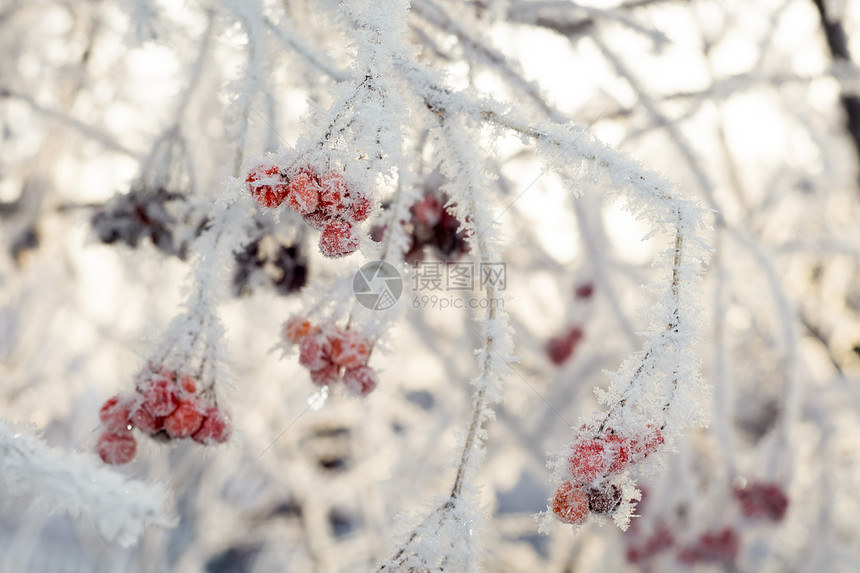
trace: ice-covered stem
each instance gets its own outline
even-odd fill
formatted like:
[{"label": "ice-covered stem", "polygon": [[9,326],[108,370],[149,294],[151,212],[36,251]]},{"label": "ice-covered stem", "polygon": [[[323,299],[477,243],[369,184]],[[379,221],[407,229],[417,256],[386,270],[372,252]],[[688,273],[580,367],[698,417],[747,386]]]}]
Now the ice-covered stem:
[{"label": "ice-covered stem", "polygon": [[726,314],[727,309],[725,297],[726,274],[723,265],[719,248],[721,240],[719,234],[715,240],[716,254],[713,263],[715,278],[713,313],[714,320],[713,331],[714,340],[712,376],[712,385],[714,389],[714,427],[728,475],[732,477],[736,474],[737,468],[735,457],[735,448],[731,421],[733,420],[731,385],[726,375],[727,356],[725,331],[723,318]]},{"label": "ice-covered stem", "polygon": [[[464,492],[478,467],[485,435],[485,423],[494,416],[489,404],[501,398],[501,384],[510,360],[511,345],[508,320],[503,305],[496,304],[503,294],[491,280],[486,282],[486,297],[490,301],[483,321],[483,347],[479,354],[479,374],[471,383],[475,387],[472,416],[452,487],[447,500],[442,504],[412,532],[406,543],[381,567],[380,571],[403,570],[412,558],[422,566],[440,567],[432,570],[447,570],[438,564],[450,561],[468,568],[477,561],[475,545],[445,547],[439,554],[420,543],[428,537],[427,524],[437,524],[440,531],[449,519],[463,527],[463,522],[469,523],[475,520]],[[439,161],[441,173],[450,181],[443,187],[453,202],[448,207],[456,211],[464,226],[470,245],[470,250],[482,269],[487,263],[498,262],[495,221],[481,200],[480,191],[491,188],[480,168],[482,163],[479,153],[470,142],[478,140],[461,126],[469,118],[454,116],[440,110],[436,110],[439,127],[433,130],[433,146]]]},{"label": "ice-covered stem", "polygon": [[314,67],[327,75],[332,79],[339,82],[349,80],[350,76],[347,72],[337,69],[334,63],[323,53],[308,45],[300,36],[299,32],[283,20],[277,23],[268,17],[264,17],[264,22],[283,46],[293,51]]},{"label": "ice-covered stem", "polygon": [[455,36],[462,47],[468,53],[467,62],[485,62],[487,66],[496,71],[499,77],[511,84],[514,89],[518,90],[535,103],[542,112],[555,121],[562,122],[568,120],[558,110],[548,105],[537,84],[526,80],[518,69],[517,65],[509,60],[505,55],[477,37],[445,11],[442,6],[429,0],[415,0],[412,4],[412,12],[421,18],[444,32]]},{"label": "ice-covered stem", "polygon": [[[549,123],[528,121],[509,111],[502,111],[492,102],[472,99],[462,93],[438,87],[440,83],[428,73],[415,70],[406,70],[405,74],[432,111],[441,117],[453,109],[476,121],[483,121],[514,132],[537,143],[549,167],[566,174],[574,166],[582,164],[608,176],[613,187],[625,194],[630,208],[636,215],[650,223],[653,233],[664,231],[670,233],[673,239],[673,246],[668,252],[672,268],[668,299],[658,301],[645,350],[625,362],[614,378],[616,389],[602,396],[601,401],[617,408],[628,405],[627,397],[636,394],[638,407],[647,407],[647,417],[665,418],[669,413],[668,403],[676,395],[680,380],[690,378],[687,389],[695,395],[701,390],[696,373],[696,362],[692,357],[692,344],[697,337],[697,309],[691,292],[682,298],[682,286],[692,281],[700,274],[710,251],[708,244],[699,234],[705,223],[708,212],[692,200],[676,197],[671,185],[654,172],[645,169],[632,160],[610,149],[585,131]],[[643,400],[643,385],[637,382],[644,374],[654,387],[648,400]],[[697,412],[675,412],[683,426],[699,418]],[[565,182],[576,190],[576,178],[568,177]],[[668,372],[669,384],[659,378],[660,372]],[[675,351],[664,353],[670,347]]]},{"label": "ice-covered stem", "polygon": [[[221,351],[224,328],[217,314],[217,306],[226,296],[226,279],[234,261],[232,253],[247,240],[247,220],[242,209],[244,202],[240,200],[217,211],[208,227],[195,244],[197,255],[189,275],[189,292],[183,305],[186,310],[175,318],[170,326],[160,351],[155,358],[156,363],[174,371],[188,370],[192,359],[197,365],[195,373],[205,389],[214,388],[216,375],[223,360]],[[230,180],[236,187],[241,186],[241,181]]]},{"label": "ice-covered stem", "polygon": [[82,517],[93,522],[102,535],[123,545],[133,545],[148,526],[173,527],[173,521],[167,514],[166,506],[167,496],[161,487],[127,479],[120,474],[105,467],[91,455],[64,452],[48,446],[26,427],[15,425],[0,419],[0,479],[14,495],[29,497],[44,507]]},{"label": "ice-covered stem", "polygon": [[[777,306],[784,344],[783,348],[785,381],[784,402],[777,431],[779,444],[788,443],[791,428],[799,414],[802,388],[799,375],[798,360],[798,338],[795,322],[795,313],[790,302],[784,292],[771,259],[761,246],[751,239],[743,229],[729,222],[721,212],[712,184],[706,172],[693,153],[693,147],[677,127],[677,123],[668,120],[641,86],[633,73],[605,43],[595,38],[605,58],[636,92],[643,107],[667,133],[669,140],[684,160],[691,171],[707,203],[715,212],[714,220],[719,231],[724,231],[755,258],[765,277],[772,296]],[[767,466],[775,472],[778,465],[775,460]],[[784,470],[788,474],[792,473],[791,461],[787,460],[790,466]],[[774,457],[780,454],[780,448],[773,450]]]},{"label": "ice-covered stem", "polygon": [[238,88],[238,92],[234,105],[237,111],[237,124],[235,128],[235,150],[232,176],[237,177],[241,174],[244,157],[244,152],[249,123],[249,117],[254,95],[260,87],[260,78],[263,72],[261,62],[266,61],[266,55],[262,53],[263,45],[258,43],[258,37],[263,37],[264,25],[261,12],[261,7],[254,2],[242,2],[234,0],[221,0],[227,10],[233,14],[237,21],[245,29],[247,40],[247,63],[242,84]]}]

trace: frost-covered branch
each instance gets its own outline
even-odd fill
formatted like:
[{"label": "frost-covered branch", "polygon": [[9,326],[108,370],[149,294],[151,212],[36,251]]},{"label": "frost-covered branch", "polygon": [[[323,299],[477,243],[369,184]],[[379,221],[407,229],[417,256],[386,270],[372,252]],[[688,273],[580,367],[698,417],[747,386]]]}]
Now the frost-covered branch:
[{"label": "frost-covered branch", "polygon": [[123,545],[133,545],[147,527],[172,527],[175,523],[166,512],[167,496],[161,487],[130,480],[105,467],[92,455],[65,453],[49,447],[28,428],[0,420],[0,480],[13,495],[30,498],[40,505],[52,511],[62,511],[93,522],[102,535]]}]

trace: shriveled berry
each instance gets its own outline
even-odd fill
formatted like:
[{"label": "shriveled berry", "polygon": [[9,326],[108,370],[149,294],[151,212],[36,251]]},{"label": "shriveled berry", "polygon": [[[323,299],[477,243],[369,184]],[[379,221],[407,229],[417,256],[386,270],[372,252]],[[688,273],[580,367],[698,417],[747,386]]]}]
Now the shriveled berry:
[{"label": "shriveled berry", "polygon": [[268,165],[264,164],[251,169],[246,179],[249,192],[258,204],[264,207],[271,208],[276,208],[284,201],[287,195],[287,186],[280,177],[280,171],[277,165]]},{"label": "shriveled berry", "polygon": [[602,487],[596,488],[593,487],[589,489],[588,498],[589,509],[596,514],[607,515],[614,513],[620,504],[621,500],[621,491],[616,485],[603,485]]},{"label": "shriveled berry", "polygon": [[321,210],[331,217],[338,217],[344,214],[351,204],[352,200],[347,182],[339,173],[333,172],[329,172],[320,177],[320,185],[319,208]]},{"label": "shriveled berry", "polygon": [[294,344],[297,343],[311,332],[313,327],[311,322],[303,317],[299,316],[292,316],[286,323],[284,329],[285,339],[289,342]]},{"label": "shriveled berry", "polygon": [[358,249],[359,243],[359,238],[356,228],[350,223],[346,221],[334,221],[325,226],[321,234],[319,244],[320,250],[323,255],[330,258],[335,258],[345,256],[354,252]]},{"label": "shriveled berry", "polygon": [[583,488],[568,481],[561,484],[556,491],[552,503],[552,510],[557,519],[568,524],[582,524],[587,518],[589,510],[588,498]]},{"label": "shriveled berry", "polygon": [[321,386],[328,386],[337,382],[340,378],[341,367],[334,363],[330,363],[320,369],[312,370],[310,372],[311,381],[316,385]]},{"label": "shriveled berry", "polygon": [[331,346],[327,338],[323,332],[314,334],[310,334],[301,339],[299,346],[299,363],[312,371],[321,369],[331,363],[330,354],[331,350]]},{"label": "shriveled berry", "polygon": [[196,400],[182,400],[174,411],[164,419],[164,429],[172,438],[184,438],[192,435],[199,429],[203,421],[204,417]]},{"label": "shriveled berry", "polygon": [[383,225],[377,225],[372,227],[371,228],[369,234],[371,240],[378,243],[382,241],[384,237],[387,226]]},{"label": "shriveled berry", "polygon": [[156,417],[160,417],[167,416],[175,410],[178,404],[178,395],[177,388],[171,372],[171,377],[156,375],[139,385],[138,390],[143,397],[143,407],[151,414]]},{"label": "shriveled berry", "polygon": [[604,441],[591,439],[578,442],[572,446],[572,452],[569,458],[569,468],[572,475],[576,480],[585,483],[591,482],[596,479],[606,474],[609,468],[609,457],[607,454]]},{"label": "shriveled berry", "polygon": [[367,366],[362,365],[354,368],[347,368],[344,373],[343,380],[345,387],[352,393],[358,395],[366,395],[373,391],[378,384],[378,379],[374,370]]},{"label": "shriveled berry", "polygon": [[208,445],[226,442],[229,437],[231,432],[230,421],[226,413],[217,407],[211,407],[206,410],[204,419],[200,427],[192,436],[193,440],[204,445]]},{"label": "shriveled berry", "polygon": [[367,363],[371,348],[370,341],[360,333],[352,331],[339,331],[330,337],[331,349],[331,359],[335,364],[349,368],[354,368]]},{"label": "shriveled berry", "polygon": [[134,399],[125,397],[115,396],[109,399],[104,403],[99,412],[100,420],[108,431],[117,434],[129,429],[131,414],[134,404]]},{"label": "shriveled berry", "polygon": [[301,171],[290,179],[287,188],[287,200],[288,204],[293,210],[302,215],[306,215],[315,211],[319,205],[320,195],[320,184],[318,180],[313,174],[308,171]]},{"label": "shriveled berry", "polygon": [[113,465],[121,465],[129,462],[136,456],[136,441],[134,437],[130,432],[114,433],[107,431],[100,436],[97,442],[96,451],[104,462]]}]

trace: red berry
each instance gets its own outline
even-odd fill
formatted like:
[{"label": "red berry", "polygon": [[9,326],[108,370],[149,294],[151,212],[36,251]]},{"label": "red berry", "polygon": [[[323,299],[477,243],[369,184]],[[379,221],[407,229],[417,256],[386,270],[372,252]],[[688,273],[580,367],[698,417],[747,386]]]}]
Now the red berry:
[{"label": "red berry", "polygon": [[320,177],[320,184],[319,209],[331,217],[338,217],[344,214],[349,207],[352,201],[347,183],[343,176],[334,172],[330,172]]},{"label": "red berry", "polygon": [[148,380],[138,386],[138,390],[143,397],[143,407],[151,414],[156,417],[160,417],[167,416],[175,410],[178,404],[178,394],[176,385],[173,378],[173,374],[171,372],[169,377],[162,374],[155,374]]},{"label": "red berry", "polygon": [[369,217],[372,206],[372,204],[369,198],[363,194],[359,194],[354,199],[349,211],[350,219],[355,222],[360,222],[365,220]]},{"label": "red berry", "polygon": [[288,204],[293,210],[302,215],[306,215],[315,211],[318,207],[320,196],[320,185],[318,180],[310,171],[301,171],[290,179],[287,188],[287,200]]},{"label": "red berry", "polygon": [[162,430],[164,419],[163,417],[153,417],[145,408],[139,407],[133,411],[131,418],[132,425],[144,433],[151,436]]},{"label": "red berry", "polygon": [[589,299],[593,295],[594,287],[592,283],[584,283],[576,287],[575,292],[575,296],[580,299]]},{"label": "red berry", "polygon": [[582,524],[587,518],[589,510],[588,503],[588,498],[583,488],[568,481],[561,484],[556,491],[552,503],[552,510],[557,519],[564,523],[573,524]]},{"label": "red berry", "polygon": [[644,435],[639,438],[630,438],[630,449],[634,464],[647,458],[651,454],[657,451],[664,442],[661,429],[648,423]]},{"label": "red berry", "polygon": [[575,443],[572,447],[572,453],[569,459],[569,468],[572,475],[576,480],[585,483],[591,482],[596,479],[606,474],[609,468],[609,459],[605,447],[605,442],[601,440],[586,440]]},{"label": "red berry", "polygon": [[358,249],[359,243],[359,238],[356,230],[351,223],[344,221],[334,221],[325,226],[321,234],[319,245],[321,253],[325,256],[331,258],[335,258],[345,256],[354,252]]},{"label": "red berry", "polygon": [[126,397],[114,396],[106,401],[101,408],[99,414],[101,421],[109,432],[118,434],[129,429],[131,415],[131,411],[134,405],[134,400]]},{"label": "red berry", "polygon": [[128,463],[135,457],[136,451],[136,441],[133,435],[129,432],[117,433],[108,432],[103,433],[99,438],[96,447],[97,452],[103,461],[108,464],[117,465]]},{"label": "red berry", "polygon": [[611,461],[608,469],[609,473],[615,473],[623,470],[630,461],[630,446],[625,438],[618,434],[610,434],[605,438],[606,444],[606,449]]},{"label": "red berry", "polygon": [[327,338],[324,333],[321,332],[308,335],[301,339],[299,346],[299,363],[312,371],[321,369],[331,363],[330,356],[331,346]]},{"label": "red berry", "polygon": [[258,204],[264,207],[271,208],[277,207],[283,202],[287,195],[287,188],[280,176],[280,171],[278,167],[274,165],[261,165],[252,169],[249,173],[246,179],[249,191]]},{"label": "red berry", "polygon": [[221,410],[216,407],[210,407],[206,412],[202,423],[200,427],[192,436],[193,440],[204,445],[209,445],[226,442],[230,435],[231,431],[229,417]]},{"label": "red berry", "polygon": [[182,400],[174,411],[164,419],[164,428],[168,435],[174,438],[184,438],[192,435],[199,429],[204,419],[204,415],[200,410],[199,406],[195,400]]},{"label": "red berry", "polygon": [[378,384],[378,379],[374,369],[364,365],[353,368],[348,368],[344,371],[343,380],[345,387],[352,393],[358,395],[366,395],[373,391]]},{"label": "red berry", "polygon": [[335,364],[349,368],[354,368],[367,363],[371,348],[370,341],[365,337],[359,333],[352,331],[340,331],[330,337],[331,349],[331,359]]},{"label": "red berry", "polygon": [[605,485],[600,488],[590,488],[588,494],[588,505],[590,510],[596,514],[607,515],[614,513],[620,504],[621,500],[621,491],[616,485]]},{"label": "red berry", "polygon": [[299,316],[294,316],[287,320],[284,330],[285,338],[288,342],[295,344],[297,343],[312,331],[312,323],[308,320]]},{"label": "red berry", "polygon": [[321,369],[311,370],[310,373],[311,380],[315,385],[322,386],[328,386],[334,384],[339,380],[340,376],[341,367],[333,363],[329,363]]},{"label": "red berry", "polygon": [[196,394],[196,381],[191,375],[185,374],[180,376],[180,387],[183,392],[190,394]]},{"label": "red berry", "polygon": [[570,358],[584,335],[583,331],[578,327],[573,327],[567,333],[551,338],[546,345],[546,352],[551,361],[556,365],[560,365]]}]

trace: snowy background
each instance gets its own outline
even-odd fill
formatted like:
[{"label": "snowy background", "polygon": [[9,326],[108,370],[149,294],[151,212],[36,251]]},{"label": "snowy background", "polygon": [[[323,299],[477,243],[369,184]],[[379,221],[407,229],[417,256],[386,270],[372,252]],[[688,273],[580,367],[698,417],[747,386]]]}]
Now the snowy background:
[{"label": "snowy background", "polygon": [[[860,49],[860,3],[821,0],[569,2],[565,1],[317,1],[63,2],[0,1],[0,572],[111,572],[428,571],[856,571],[860,566],[860,182],[860,71],[851,59]],[[233,419],[229,443],[205,447],[186,439],[161,444],[136,431],[138,453],[129,465],[107,466],[95,455],[101,405],[112,395],[134,393],[136,376],[157,358],[176,370],[194,364]],[[357,254],[333,259],[321,256],[318,232],[287,208],[259,208],[247,194],[246,174],[262,161],[289,168],[299,160],[337,170],[374,200]],[[569,480],[568,453],[587,425],[604,420],[626,432],[661,427],[665,444],[615,477],[625,497],[619,512],[572,527],[545,515],[559,482]],[[370,359],[380,385],[365,397],[334,388],[324,400],[281,331],[294,314],[361,331],[377,342]],[[352,277],[363,263],[387,259],[403,274],[404,292],[392,310],[366,311],[352,297]],[[505,264],[504,287],[430,291],[419,278],[447,263]],[[447,227],[421,228],[416,205],[443,192],[452,202]],[[757,484],[772,495],[741,503]]]}]

